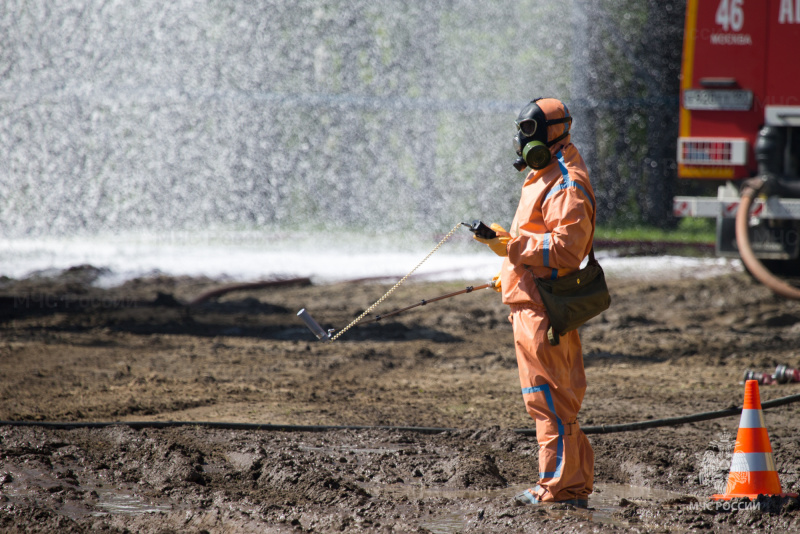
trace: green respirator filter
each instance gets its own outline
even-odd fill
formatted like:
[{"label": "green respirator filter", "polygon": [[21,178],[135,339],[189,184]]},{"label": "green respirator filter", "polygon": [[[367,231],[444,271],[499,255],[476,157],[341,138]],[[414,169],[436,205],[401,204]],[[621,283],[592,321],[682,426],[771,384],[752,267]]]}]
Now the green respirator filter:
[{"label": "green respirator filter", "polygon": [[549,148],[542,141],[531,141],[523,148],[523,157],[528,166],[534,169],[541,169],[547,166],[550,162],[551,156]]}]

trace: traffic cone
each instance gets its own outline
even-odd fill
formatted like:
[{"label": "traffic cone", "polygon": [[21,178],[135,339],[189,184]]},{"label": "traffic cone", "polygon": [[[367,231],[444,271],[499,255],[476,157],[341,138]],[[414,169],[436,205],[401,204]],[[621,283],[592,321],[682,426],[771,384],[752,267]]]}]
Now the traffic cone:
[{"label": "traffic cone", "polygon": [[746,497],[754,500],[760,495],[787,497],[797,497],[797,494],[782,493],[781,487],[762,411],[757,380],[747,380],[745,384],[744,402],[728,481],[724,494],[711,495],[712,500],[727,500]]}]

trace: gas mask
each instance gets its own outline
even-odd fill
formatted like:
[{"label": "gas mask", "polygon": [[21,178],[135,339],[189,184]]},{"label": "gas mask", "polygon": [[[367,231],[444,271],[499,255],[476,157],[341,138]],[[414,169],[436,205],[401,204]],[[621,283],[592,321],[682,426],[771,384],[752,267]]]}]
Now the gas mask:
[{"label": "gas mask", "polygon": [[536,103],[540,98],[532,101],[522,109],[515,122],[518,131],[513,141],[516,154],[520,157],[512,164],[519,172],[529,166],[536,170],[544,169],[551,162],[551,155],[549,147],[568,136],[570,127],[566,127],[564,133],[548,142],[548,126],[565,123],[571,125],[572,117],[568,116],[563,118],[547,120],[545,113]]}]

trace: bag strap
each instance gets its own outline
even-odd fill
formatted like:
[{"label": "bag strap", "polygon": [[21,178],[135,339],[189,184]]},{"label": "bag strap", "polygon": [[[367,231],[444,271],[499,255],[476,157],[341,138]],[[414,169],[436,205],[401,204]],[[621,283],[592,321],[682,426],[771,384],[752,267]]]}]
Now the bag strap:
[{"label": "bag strap", "polygon": [[599,263],[595,257],[593,245],[592,246],[589,253],[589,263],[598,264],[599,266]]},{"label": "bag strap", "polygon": [[[595,256],[593,244],[588,255],[589,259],[589,263],[600,265]],[[532,270],[531,266],[526,264],[522,264],[525,269],[534,277],[534,279],[540,278],[535,275]]]}]

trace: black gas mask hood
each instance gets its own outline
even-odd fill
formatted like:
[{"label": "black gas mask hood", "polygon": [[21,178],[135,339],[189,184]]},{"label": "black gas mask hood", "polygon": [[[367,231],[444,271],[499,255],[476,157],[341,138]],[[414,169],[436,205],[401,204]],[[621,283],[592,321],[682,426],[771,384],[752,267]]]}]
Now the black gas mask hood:
[{"label": "black gas mask hood", "polygon": [[571,125],[572,116],[551,120],[547,120],[545,113],[536,103],[540,98],[532,101],[522,109],[515,122],[518,131],[513,141],[516,154],[520,157],[512,164],[519,172],[529,166],[537,171],[548,166],[551,160],[550,147],[570,135],[570,127],[567,127],[564,133],[552,140],[547,139],[549,126],[566,123]]}]

